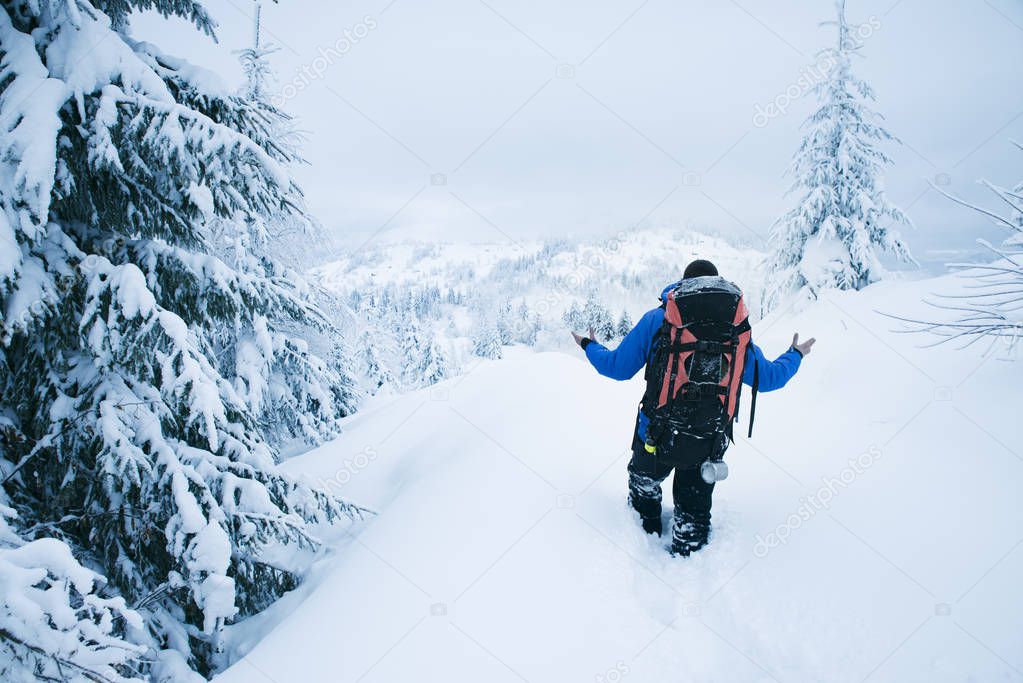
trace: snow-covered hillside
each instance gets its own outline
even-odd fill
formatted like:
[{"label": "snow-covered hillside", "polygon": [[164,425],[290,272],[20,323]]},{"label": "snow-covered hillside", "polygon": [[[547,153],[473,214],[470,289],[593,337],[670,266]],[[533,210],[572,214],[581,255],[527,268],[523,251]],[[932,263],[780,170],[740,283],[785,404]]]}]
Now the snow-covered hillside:
[{"label": "snow-covered hillside", "polygon": [[546,317],[558,317],[572,302],[583,299],[595,289],[614,313],[624,308],[635,316],[642,313],[668,279],[679,277],[686,264],[696,258],[708,258],[741,283],[758,301],[762,275],[756,272],[764,257],[762,252],[746,244],[688,230],[662,228],[625,231],[603,240],[471,244],[420,242],[370,245],[315,269],[311,273],[323,286],[343,296],[403,287],[433,287],[460,292],[471,302],[499,298],[526,302],[530,309]]},{"label": "snow-covered hillside", "polygon": [[501,361],[479,361],[461,377],[399,397],[380,397],[347,421],[343,438],[281,465],[377,510],[379,515],[338,540],[301,587],[258,617],[229,628],[236,662],[218,681],[695,681],[909,681],[1018,680],[1023,674],[1023,515],[1017,502],[1023,481],[1017,399],[1023,367],[974,350],[921,349],[922,336],[892,334],[893,322],[875,313],[917,311],[922,294],[955,287],[952,278],[872,285],[862,293],[833,293],[796,315],[782,310],[755,325],[754,337],[770,357],[785,350],[794,330],[820,340],[794,381],[780,393],[761,395],[753,441],[742,438],[727,453],[733,475],[716,488],[712,545],[685,561],[670,558],[659,541],[643,535],[625,502],[625,466],[640,382],[615,383],[596,376],[579,354],[511,352]]},{"label": "snow-covered hillside", "polygon": [[356,372],[363,377],[363,391],[369,395],[406,391],[461,374],[481,357],[499,358],[501,344],[520,343],[538,350],[570,350],[572,340],[564,333],[567,326],[579,331],[593,327],[601,339],[615,341],[631,328],[632,322],[650,307],[666,284],[679,279],[686,264],[696,258],[712,259],[727,276],[742,284],[755,320],[758,314],[763,275],[763,253],[747,245],[688,230],[646,229],[624,231],[608,239],[519,244],[465,244],[410,242],[366,246],[342,258],[311,270],[310,276],[329,293],[326,298],[338,303],[338,325],[348,331],[350,345],[356,349]]}]

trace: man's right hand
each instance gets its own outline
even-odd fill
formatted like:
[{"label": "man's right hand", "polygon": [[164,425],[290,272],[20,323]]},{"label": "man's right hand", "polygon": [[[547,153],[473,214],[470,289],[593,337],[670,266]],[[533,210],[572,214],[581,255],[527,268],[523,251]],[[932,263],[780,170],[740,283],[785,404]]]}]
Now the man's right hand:
[{"label": "man's right hand", "polygon": [[[572,335],[574,339],[575,343],[581,347],[583,346],[583,340],[587,338],[580,335],[572,331]],[[588,339],[595,340],[595,334],[594,330],[591,326],[589,329],[589,335]]]}]

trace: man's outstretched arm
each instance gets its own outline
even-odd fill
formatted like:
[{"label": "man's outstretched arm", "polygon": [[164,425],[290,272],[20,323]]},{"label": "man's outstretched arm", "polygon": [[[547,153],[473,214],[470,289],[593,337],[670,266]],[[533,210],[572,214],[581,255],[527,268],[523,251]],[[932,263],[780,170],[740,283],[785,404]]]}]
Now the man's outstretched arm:
[{"label": "man's outstretched arm", "polygon": [[663,311],[659,308],[647,312],[614,350],[609,350],[598,342],[590,338],[584,338],[574,335],[592,366],[602,375],[617,380],[626,380],[632,378],[646,363],[654,336],[663,320]]},{"label": "man's outstretched arm", "polygon": [[746,360],[742,379],[745,384],[753,386],[755,367],[758,371],[758,391],[767,392],[782,388],[795,375],[799,368],[803,357],[807,355],[815,342],[813,337],[800,345],[797,333],[789,349],[774,361],[768,361],[759,347],[752,343],[747,347]]}]

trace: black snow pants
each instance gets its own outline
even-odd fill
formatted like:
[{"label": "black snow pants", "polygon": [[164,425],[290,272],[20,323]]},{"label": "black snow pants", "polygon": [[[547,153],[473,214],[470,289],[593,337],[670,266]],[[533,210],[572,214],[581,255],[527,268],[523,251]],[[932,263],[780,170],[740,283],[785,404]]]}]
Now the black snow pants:
[{"label": "black snow pants", "polygon": [[674,471],[673,487],[674,511],[671,552],[685,557],[707,544],[710,530],[713,484],[706,483],[700,475],[700,466],[715,450],[727,448],[727,440],[689,438],[682,442],[674,457],[648,453],[639,437],[634,433],[631,459],[628,466],[629,480],[629,503],[640,515],[644,529],[650,533],[661,533],[661,508],[662,494],[661,483]]}]

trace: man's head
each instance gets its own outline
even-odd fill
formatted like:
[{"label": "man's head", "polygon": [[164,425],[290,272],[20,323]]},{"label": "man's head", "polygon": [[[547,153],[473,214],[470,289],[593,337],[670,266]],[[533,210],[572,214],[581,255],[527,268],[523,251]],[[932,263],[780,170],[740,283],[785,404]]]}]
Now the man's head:
[{"label": "man's head", "polygon": [[709,261],[702,259],[698,259],[691,262],[686,268],[684,272],[683,279],[687,279],[705,276],[718,276],[718,271],[714,264]]}]

